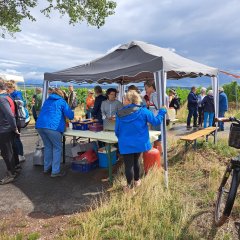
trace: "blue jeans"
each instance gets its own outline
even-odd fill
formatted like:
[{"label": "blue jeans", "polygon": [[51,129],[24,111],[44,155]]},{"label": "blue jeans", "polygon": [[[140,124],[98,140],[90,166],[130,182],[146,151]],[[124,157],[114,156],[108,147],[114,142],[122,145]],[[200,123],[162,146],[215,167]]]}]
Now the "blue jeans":
[{"label": "blue jeans", "polygon": [[[218,122],[218,124],[219,130],[224,131],[224,122]],[[219,117],[224,117],[225,113],[225,111],[221,112],[219,112]]]},{"label": "blue jeans", "polygon": [[90,109],[86,111],[87,119],[93,118],[92,117],[92,108],[90,108]]},{"label": "blue jeans", "polygon": [[187,126],[190,126],[191,122],[192,115],[193,117],[193,123],[194,121],[193,125],[196,126],[197,124],[197,118],[198,114],[197,113],[197,109],[189,109],[189,111],[187,119]]},{"label": "blue jeans", "polygon": [[213,124],[214,112],[204,112],[204,127],[205,129],[207,127],[207,123],[209,117],[209,125],[208,126],[211,127],[212,127]]},{"label": "blue jeans", "polygon": [[41,137],[43,141],[44,145],[44,171],[47,171],[52,168],[52,174],[55,174],[60,172],[61,155],[62,151],[62,134],[59,132],[54,130],[46,129],[37,129],[37,130]]}]

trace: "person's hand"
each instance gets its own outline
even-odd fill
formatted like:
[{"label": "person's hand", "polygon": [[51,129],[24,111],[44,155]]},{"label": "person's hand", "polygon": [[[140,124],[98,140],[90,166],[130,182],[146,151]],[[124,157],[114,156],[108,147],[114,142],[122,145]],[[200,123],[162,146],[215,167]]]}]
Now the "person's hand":
[{"label": "person's hand", "polygon": [[18,129],[15,129],[15,133],[18,135],[20,135],[20,131],[19,133]]}]

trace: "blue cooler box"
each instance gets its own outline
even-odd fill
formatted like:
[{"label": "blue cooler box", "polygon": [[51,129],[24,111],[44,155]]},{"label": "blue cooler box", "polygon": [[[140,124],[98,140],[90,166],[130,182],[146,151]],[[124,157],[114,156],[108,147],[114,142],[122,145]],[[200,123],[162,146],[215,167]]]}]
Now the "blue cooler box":
[{"label": "blue cooler box", "polygon": [[[98,155],[99,163],[99,167],[104,168],[108,168],[108,158],[105,147],[98,149]],[[111,147],[111,153],[112,165],[116,164],[117,158],[116,151],[117,149],[113,147]]]}]

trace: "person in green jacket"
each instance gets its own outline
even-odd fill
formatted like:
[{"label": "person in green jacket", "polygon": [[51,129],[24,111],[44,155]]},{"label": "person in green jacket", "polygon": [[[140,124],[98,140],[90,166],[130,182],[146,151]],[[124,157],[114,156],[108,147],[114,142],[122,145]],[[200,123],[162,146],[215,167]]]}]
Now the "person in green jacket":
[{"label": "person in green jacket", "polygon": [[42,89],[38,87],[35,90],[35,94],[32,99],[32,111],[35,122],[37,121],[38,116],[41,109],[42,103]]}]

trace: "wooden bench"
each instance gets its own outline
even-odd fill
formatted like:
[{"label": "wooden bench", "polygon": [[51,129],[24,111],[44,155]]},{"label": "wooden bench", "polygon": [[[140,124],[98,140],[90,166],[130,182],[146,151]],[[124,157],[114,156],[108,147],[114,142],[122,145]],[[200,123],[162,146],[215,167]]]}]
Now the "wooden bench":
[{"label": "wooden bench", "polygon": [[212,135],[214,138],[214,144],[215,142],[215,135],[217,128],[218,127],[210,127],[203,129],[181,137],[180,140],[186,141],[185,142],[185,148],[186,150],[188,146],[193,144],[194,149],[196,149],[197,143],[197,139],[202,137],[206,137],[206,141],[208,141],[208,137]]}]

